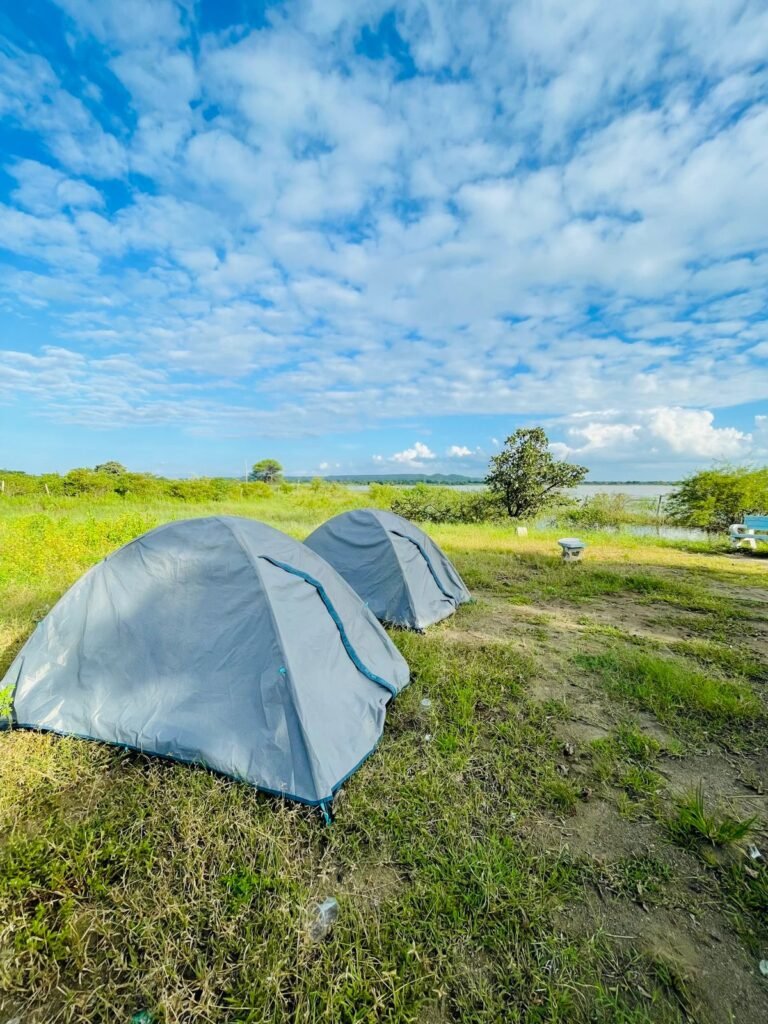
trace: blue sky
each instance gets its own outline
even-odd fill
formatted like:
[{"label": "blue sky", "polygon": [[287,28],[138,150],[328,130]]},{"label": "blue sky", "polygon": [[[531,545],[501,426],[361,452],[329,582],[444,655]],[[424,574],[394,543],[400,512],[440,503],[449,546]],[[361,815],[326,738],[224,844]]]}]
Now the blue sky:
[{"label": "blue sky", "polygon": [[669,479],[716,460],[768,461],[768,7],[763,0],[654,0],[641,4],[578,0],[401,0],[309,0],[299,3],[50,0],[0,1],[0,465],[40,472],[117,458],[132,468],[170,474],[235,473],[262,456],[276,456],[292,472],[482,472],[498,442],[519,425],[544,424],[557,454],[587,464],[597,479]]}]

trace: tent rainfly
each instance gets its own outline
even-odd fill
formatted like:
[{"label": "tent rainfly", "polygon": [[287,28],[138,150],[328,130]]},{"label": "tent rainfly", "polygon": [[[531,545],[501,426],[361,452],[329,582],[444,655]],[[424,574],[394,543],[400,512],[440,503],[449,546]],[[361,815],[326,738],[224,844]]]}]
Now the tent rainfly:
[{"label": "tent rainfly", "polygon": [[223,516],[188,520],[164,525],[130,542],[87,572],[58,602],[17,655],[0,687],[12,686],[12,723],[18,726],[95,739],[207,767],[276,794],[327,809],[335,791],[375,748],[384,727],[386,704],[409,681],[409,668],[370,610],[344,580],[317,554],[276,529],[245,518]]},{"label": "tent rainfly", "polygon": [[420,630],[449,616],[461,604],[470,600],[470,594],[450,560],[428,536],[411,522],[393,513],[372,509],[361,509],[340,514],[319,527],[305,540],[305,544],[331,564],[356,591],[380,620],[391,624]]}]

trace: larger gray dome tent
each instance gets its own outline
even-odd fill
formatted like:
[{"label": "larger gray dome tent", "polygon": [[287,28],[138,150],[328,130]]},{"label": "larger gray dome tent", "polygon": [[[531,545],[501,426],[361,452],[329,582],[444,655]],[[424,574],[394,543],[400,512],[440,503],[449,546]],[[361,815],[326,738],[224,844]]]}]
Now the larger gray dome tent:
[{"label": "larger gray dome tent", "polygon": [[372,509],[361,509],[340,514],[316,529],[305,541],[306,545],[329,562],[357,592],[380,620],[409,628],[422,629],[452,614],[457,606],[470,600],[470,594],[453,565],[440,549],[423,531],[407,520],[393,513]]},{"label": "larger gray dome tent", "polygon": [[253,520],[223,516],[188,520],[161,526],[127,544],[87,572],[60,600],[19,652],[0,687],[13,686],[13,723],[19,726],[101,740],[183,761],[199,763],[267,791],[322,806],[376,746],[384,725],[386,704],[409,680],[408,666],[373,615],[343,579],[314,552],[279,531]]}]

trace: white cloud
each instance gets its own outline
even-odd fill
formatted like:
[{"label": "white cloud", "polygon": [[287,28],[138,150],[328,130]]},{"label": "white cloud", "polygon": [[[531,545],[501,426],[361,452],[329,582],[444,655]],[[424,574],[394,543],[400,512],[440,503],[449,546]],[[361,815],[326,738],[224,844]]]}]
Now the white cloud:
[{"label": "white cloud", "polygon": [[739,458],[747,452],[752,436],[732,427],[714,428],[714,414],[707,410],[677,409],[662,409],[653,410],[649,416],[648,428],[653,436],[662,439],[674,452],[705,458]]},{"label": "white cloud", "polygon": [[175,42],[182,34],[180,19],[180,8],[170,0],[131,0],[130,17],[118,7],[95,0],[56,0],[57,4],[70,15],[82,30],[92,34],[103,42],[115,47],[140,45],[159,40],[169,43]]},{"label": "white cloud", "polygon": [[553,443],[550,447],[556,456],[562,458],[608,461],[624,461],[638,459],[643,462],[656,460],[666,462],[747,458],[753,450],[753,434],[730,427],[716,427],[714,413],[708,410],[685,409],[677,407],[657,407],[634,412],[628,421],[627,414],[615,411],[572,418],[565,431],[566,440]]},{"label": "white cloud", "polygon": [[427,445],[417,440],[412,447],[396,453],[391,456],[391,461],[416,467],[421,466],[425,460],[431,460],[436,458],[435,453],[429,449]]},{"label": "white cloud", "polygon": [[[654,0],[648,5],[490,0],[480,15],[471,3],[398,0],[394,21],[419,75],[402,74],[395,56],[373,61],[357,52],[363,26],[373,32],[390,3],[325,0],[272,8],[266,26],[207,34],[195,23],[195,5],[136,0],[129,19],[97,0],[60,0],[75,36],[75,52],[101,53],[96,81],[115,74],[126,91],[124,109],[85,78],[80,86],[41,56],[4,43],[0,51],[0,113],[34,137],[45,157],[8,164],[19,185],[0,213],[0,243],[17,265],[0,279],[0,300],[8,310],[46,310],[53,341],[80,348],[84,357],[120,353],[137,369],[163,373],[170,401],[137,393],[126,365],[125,387],[114,388],[137,413],[178,425],[228,423],[235,403],[242,429],[318,433],[444,415],[590,416],[567,422],[562,447],[591,456],[658,451],[672,458],[736,457],[749,447],[748,433],[706,420],[713,410],[765,399],[768,283],[768,91],[762,42],[768,33],[768,12],[761,3]],[[39,412],[56,420],[68,417],[42,347],[24,371]],[[77,378],[106,422],[115,416],[100,374]],[[405,465],[436,460],[415,446],[378,461]],[[469,448],[453,444],[448,458],[469,458]],[[593,414],[610,402],[622,415]]]}]

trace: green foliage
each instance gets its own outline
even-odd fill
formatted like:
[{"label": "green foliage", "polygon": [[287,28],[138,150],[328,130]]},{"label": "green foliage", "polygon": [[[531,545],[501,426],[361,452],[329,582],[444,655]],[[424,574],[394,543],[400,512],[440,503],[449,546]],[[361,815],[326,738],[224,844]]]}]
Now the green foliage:
[{"label": "green foliage", "polygon": [[680,659],[662,657],[631,646],[615,645],[595,654],[581,653],[575,655],[574,660],[581,667],[595,674],[608,689],[632,699],[640,706],[656,714],[659,719],[695,729],[701,727],[727,732],[735,742],[746,726],[758,726],[765,721],[765,711],[759,698],[746,682],[708,674]]},{"label": "green foliage", "polygon": [[423,484],[397,491],[392,488],[378,487],[377,496],[388,497],[390,492],[394,492],[390,507],[393,512],[415,521],[426,521],[438,523],[476,523],[498,520],[504,513],[503,507],[495,496],[487,491],[464,492]]},{"label": "green foliage", "polygon": [[222,480],[214,478],[199,478],[201,479],[179,480],[171,482],[168,489],[168,493],[170,497],[190,502],[221,501],[226,497],[232,486],[232,482]]},{"label": "green foliage", "polygon": [[127,473],[126,468],[120,463],[116,461],[109,461],[105,463],[97,465],[93,470],[97,473],[105,473],[115,475],[122,475]]},{"label": "green foliage", "polygon": [[276,483],[281,480],[283,466],[277,460],[266,458],[254,464],[248,478],[251,481],[260,481],[269,484]]},{"label": "green foliage", "polygon": [[691,526],[713,531],[725,531],[732,523],[741,523],[745,514],[768,514],[768,467],[757,469],[746,469],[735,467],[724,467],[700,471],[683,480],[677,491],[668,497],[666,507],[671,521],[680,525]]},{"label": "green foliage", "polygon": [[388,483],[373,483],[367,488],[371,503],[374,507],[386,509],[390,509],[394,501],[400,497],[402,493],[402,489]]},{"label": "green foliage", "polygon": [[657,516],[652,502],[633,500],[629,495],[622,493],[599,493],[577,502],[569,503],[562,511],[558,510],[557,521],[589,529],[615,528],[625,524],[642,525],[654,525],[661,520]]},{"label": "green foliage", "polygon": [[13,686],[9,685],[0,690],[0,722],[4,719],[10,718],[12,710]]},{"label": "green foliage", "polygon": [[753,832],[758,819],[754,816],[742,819],[734,817],[719,810],[708,812],[705,805],[702,782],[696,790],[689,793],[680,801],[676,816],[667,823],[672,834],[678,841],[687,842],[704,839],[714,846],[722,846],[741,841]]},{"label": "green foliage", "polygon": [[535,515],[553,502],[559,490],[576,486],[583,481],[588,468],[555,460],[550,451],[547,435],[542,428],[532,428],[520,428],[507,438],[504,449],[491,459],[490,468],[486,481],[490,490],[501,498],[509,516],[513,518],[526,518]]},{"label": "green foliage", "polygon": [[105,494],[114,489],[114,478],[112,474],[102,473],[86,468],[77,468],[69,471],[65,476],[63,482],[63,493],[70,496],[92,495],[92,496]]}]

